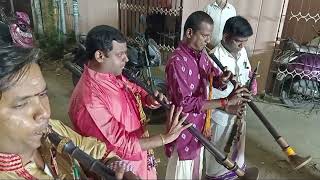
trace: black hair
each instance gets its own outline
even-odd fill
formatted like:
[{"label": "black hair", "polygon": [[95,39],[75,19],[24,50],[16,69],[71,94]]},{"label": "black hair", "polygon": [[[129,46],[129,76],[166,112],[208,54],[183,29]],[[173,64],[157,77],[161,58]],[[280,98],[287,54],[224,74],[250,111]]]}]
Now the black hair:
[{"label": "black hair", "polygon": [[122,43],[126,42],[126,40],[124,36],[120,31],[113,27],[106,25],[100,25],[93,28],[88,32],[85,45],[86,47],[87,58],[92,59],[93,59],[94,55],[97,50],[100,50],[106,53],[110,52],[113,48],[112,43],[113,40],[119,42],[117,43]]},{"label": "black hair", "polygon": [[27,48],[23,48],[10,45],[1,45],[0,48],[0,100],[2,92],[6,90],[16,84],[24,75],[28,70],[30,67],[31,63],[36,63],[39,57],[39,49]]},{"label": "black hair", "polygon": [[195,32],[199,30],[200,30],[201,23],[204,22],[209,24],[213,24],[213,19],[206,13],[202,11],[195,11],[197,12],[193,12],[187,19],[184,26],[184,35],[189,28],[190,28]]},{"label": "black hair", "polygon": [[223,34],[228,34],[232,37],[250,37],[253,33],[253,32],[252,28],[250,24],[246,19],[241,16],[234,16],[236,17],[232,17],[227,20],[224,27]]}]

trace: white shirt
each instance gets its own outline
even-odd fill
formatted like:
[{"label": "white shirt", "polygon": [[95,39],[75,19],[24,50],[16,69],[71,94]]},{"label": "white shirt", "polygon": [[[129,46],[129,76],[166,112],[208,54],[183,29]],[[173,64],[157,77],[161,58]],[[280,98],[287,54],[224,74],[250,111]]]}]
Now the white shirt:
[{"label": "white shirt", "polygon": [[230,18],[236,16],[236,11],[234,7],[229,3],[227,2],[225,7],[222,10],[215,1],[214,3],[213,3],[208,5],[207,5],[204,10],[208,15],[210,15],[214,22],[214,26],[211,38],[211,43],[212,43],[214,47],[219,44],[222,38],[223,31],[226,21]]},{"label": "white shirt", "polygon": [[236,77],[237,82],[238,82],[242,85],[246,85],[247,81],[251,78],[249,78],[249,74],[251,70],[251,66],[248,57],[247,53],[245,48],[242,48],[237,54],[235,58],[220,42],[212,51],[218,59],[219,59],[223,66],[227,66],[227,69],[233,73]]},{"label": "white shirt", "polygon": [[[236,77],[237,82],[238,82],[242,85],[246,85],[246,83],[250,80],[249,75],[251,70],[251,66],[245,48],[242,48],[238,53],[236,57],[234,57],[229,51],[228,52],[220,42],[212,51],[217,58],[221,63],[223,66],[227,66],[227,69],[233,73]],[[227,126],[229,120],[230,120],[235,116],[227,114],[226,112],[218,110],[214,110],[212,114],[212,120],[219,124],[223,126]],[[227,97],[232,91],[233,89],[233,85],[229,81],[227,88],[223,91],[213,88],[213,99],[218,99]],[[210,57],[211,64],[212,62],[215,66],[215,64]]]}]

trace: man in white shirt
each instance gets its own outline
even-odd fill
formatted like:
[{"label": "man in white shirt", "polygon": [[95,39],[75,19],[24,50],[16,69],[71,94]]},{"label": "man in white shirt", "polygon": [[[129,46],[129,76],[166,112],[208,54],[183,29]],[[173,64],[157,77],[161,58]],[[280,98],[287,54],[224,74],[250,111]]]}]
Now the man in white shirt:
[{"label": "man in white shirt", "polygon": [[[251,76],[251,67],[244,45],[248,40],[248,39],[253,33],[252,28],[247,20],[240,16],[236,16],[227,20],[223,32],[223,37],[221,41],[211,52],[219,59],[223,66],[226,66],[235,76],[235,80],[243,86],[247,84]],[[234,106],[229,106],[224,109],[219,109],[212,111],[211,121],[212,133],[211,141],[222,151],[225,151],[225,147],[230,136],[231,130],[235,122],[238,124],[237,139],[233,141],[232,145],[230,149],[229,158],[237,163],[240,168],[245,168],[244,154],[245,146],[245,137],[246,125],[242,115],[241,113],[245,107],[242,104]],[[207,179],[233,179],[238,178],[234,172],[228,170],[217,162],[213,156],[208,152],[206,152],[206,171]],[[213,88],[213,99],[218,99],[226,97],[233,91],[233,86],[230,82],[224,91]],[[256,94],[257,89],[255,80],[251,88],[254,94]],[[238,114],[240,120],[235,121],[237,117]]]},{"label": "man in white shirt", "polygon": [[213,0],[214,2],[210,4],[205,7],[204,12],[205,12],[210,15],[214,22],[214,26],[211,38],[211,43],[207,46],[211,49],[215,47],[215,46],[219,44],[222,38],[222,34],[225,23],[229,18],[236,16],[236,11],[234,7],[226,0]]}]

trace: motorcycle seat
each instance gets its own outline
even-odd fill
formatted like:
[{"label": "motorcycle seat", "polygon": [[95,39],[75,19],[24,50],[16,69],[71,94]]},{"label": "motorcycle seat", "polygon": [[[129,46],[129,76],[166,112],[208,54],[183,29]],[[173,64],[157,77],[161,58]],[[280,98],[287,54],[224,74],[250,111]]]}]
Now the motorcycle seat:
[{"label": "motorcycle seat", "polygon": [[293,40],[292,39],[288,39],[285,43],[285,45],[287,48],[296,52],[306,53],[313,54],[320,54],[320,48],[319,46],[307,45],[301,45],[297,43]]}]

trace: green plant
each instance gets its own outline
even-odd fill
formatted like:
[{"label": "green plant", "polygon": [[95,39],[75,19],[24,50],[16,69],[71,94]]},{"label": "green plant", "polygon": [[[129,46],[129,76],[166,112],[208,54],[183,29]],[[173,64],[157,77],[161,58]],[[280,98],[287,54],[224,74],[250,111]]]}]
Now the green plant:
[{"label": "green plant", "polygon": [[64,35],[63,34],[63,33],[58,30],[58,20],[59,18],[57,6],[55,2],[55,0],[44,0],[41,4],[42,13],[43,13],[44,30],[44,34],[42,35],[37,35],[38,42],[40,47],[49,59],[59,59],[63,57],[65,49],[66,50],[67,49],[76,42],[75,35],[74,31]]},{"label": "green plant", "polygon": [[64,42],[60,40],[58,32],[51,32],[39,38],[39,43],[40,47],[47,55],[48,56],[53,59],[59,59],[63,57],[64,51]]}]

